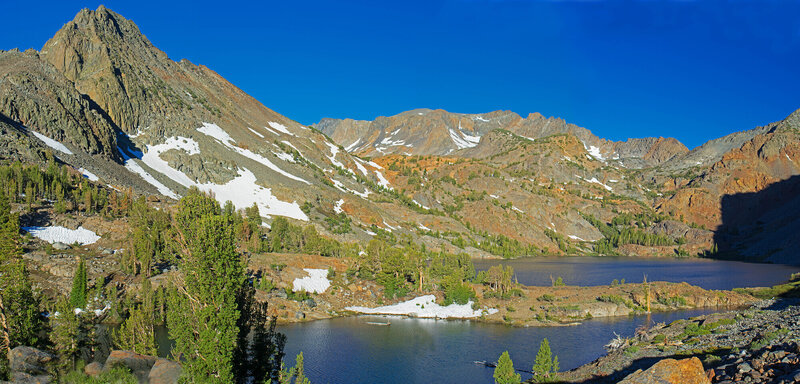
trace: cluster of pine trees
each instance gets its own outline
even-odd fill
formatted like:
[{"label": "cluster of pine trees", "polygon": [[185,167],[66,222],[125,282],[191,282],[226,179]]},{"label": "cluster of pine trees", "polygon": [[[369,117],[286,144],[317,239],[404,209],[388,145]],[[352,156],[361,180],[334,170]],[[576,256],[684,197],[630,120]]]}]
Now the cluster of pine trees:
[{"label": "cluster of pine trees", "polygon": [[[532,382],[541,383],[557,382],[557,374],[560,369],[558,357],[553,355],[548,340],[545,338],[541,341],[539,350],[537,354],[531,372],[533,373]],[[493,377],[496,384],[521,384],[521,375],[517,373],[509,354],[507,350],[501,354],[496,365]]]},{"label": "cluster of pine trees", "polygon": [[446,302],[454,302],[464,304],[475,295],[466,282],[471,281],[476,277],[474,265],[467,254],[453,254],[442,251],[432,252],[421,246],[408,241],[399,246],[392,246],[390,242],[373,238],[367,245],[354,259],[354,263],[348,273],[367,280],[373,280],[384,286],[384,294],[387,298],[402,297],[412,291],[424,291],[438,288],[444,290]]},{"label": "cluster of pine trees", "polygon": [[[49,305],[41,302],[39,294],[34,291],[23,259],[18,215],[11,213],[10,201],[19,201],[19,187],[27,190],[26,196],[41,198],[58,197],[61,190],[95,196],[96,186],[82,187],[84,180],[58,167],[44,169],[15,165],[0,168],[0,180],[16,180],[0,189],[0,363],[0,380],[9,376],[7,356],[12,348],[22,345],[44,348],[57,354],[59,372],[64,375],[77,367],[79,361],[91,361],[98,352],[100,315],[109,310],[124,321],[112,336],[115,347],[149,355],[156,355],[155,326],[166,323],[175,345],[171,354],[182,361],[185,382],[222,383],[242,382],[309,383],[303,372],[302,356],[298,356],[297,365],[288,371],[283,368],[283,348],[286,338],[275,330],[275,319],[267,316],[267,304],[256,301],[252,279],[245,274],[246,261],[239,249],[238,241],[259,248],[268,242],[262,239],[257,208],[243,217],[228,207],[222,208],[213,198],[193,189],[181,200],[173,214],[152,209],[143,199],[131,201],[118,213],[128,215],[134,229],[130,239],[131,251],[122,258],[130,272],[142,275],[139,291],[120,295],[115,285],[100,279],[90,288],[86,261],[78,259],[71,293]],[[176,277],[165,286],[153,289],[148,278],[164,262],[178,267]],[[86,212],[108,211],[108,204],[93,205],[82,199]],[[17,199],[6,197],[7,190]]]},{"label": "cluster of pine trees", "polygon": [[661,222],[666,218],[662,216],[653,216],[645,214],[636,214],[622,213],[612,219],[611,223],[604,223],[590,215],[583,215],[583,217],[599,230],[603,234],[604,238],[594,243],[594,250],[597,254],[608,255],[615,255],[617,247],[627,244],[633,244],[647,246],[660,246],[679,245],[685,243],[685,239],[674,240],[669,237],[664,235],[645,232],[639,228],[645,228],[653,223]]},{"label": "cluster of pine trees", "polygon": [[106,217],[120,217],[125,215],[130,207],[132,196],[130,191],[123,192],[109,191],[92,183],[73,168],[66,166],[59,166],[53,160],[43,169],[38,165],[24,165],[18,161],[8,165],[0,165],[0,181],[3,191],[12,203],[24,203],[30,211],[43,200],[51,201],[54,209],[57,213],[79,211],[90,214],[101,214]]}]

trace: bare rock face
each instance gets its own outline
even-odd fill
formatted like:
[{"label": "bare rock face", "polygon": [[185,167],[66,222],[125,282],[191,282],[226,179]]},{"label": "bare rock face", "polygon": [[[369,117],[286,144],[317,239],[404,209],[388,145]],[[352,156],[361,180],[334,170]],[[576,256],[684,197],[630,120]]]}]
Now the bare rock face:
[{"label": "bare rock face", "polygon": [[696,356],[691,358],[682,360],[668,359],[661,360],[645,371],[640,370],[630,375],[620,382],[620,384],[708,384],[712,383],[706,375],[701,362]]},{"label": "bare rock face", "polygon": [[[7,51],[0,53],[0,120],[6,119],[18,122],[28,130],[33,130],[49,138],[65,144],[74,151],[82,151],[91,155],[101,155],[107,159],[116,161],[120,159],[116,151],[116,136],[113,123],[89,100],[79,93],[68,80],[51,65],[41,60],[36,52]],[[27,140],[38,140],[31,137]]]}]

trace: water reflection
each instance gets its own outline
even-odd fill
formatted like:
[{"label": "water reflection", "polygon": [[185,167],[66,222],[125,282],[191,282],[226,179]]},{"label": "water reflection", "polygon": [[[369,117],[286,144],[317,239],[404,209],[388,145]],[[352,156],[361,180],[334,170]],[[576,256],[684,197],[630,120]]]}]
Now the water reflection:
[{"label": "water reflection", "polygon": [[708,289],[729,289],[745,286],[770,286],[787,281],[791,274],[800,271],[798,267],[785,265],[761,264],[703,259],[664,259],[620,257],[539,257],[515,260],[478,260],[474,261],[477,270],[485,270],[494,265],[500,264],[513,266],[518,281],[526,285],[547,286],[551,284],[550,277],[563,277],[565,284],[572,285],[592,286],[609,284],[615,279],[624,279],[628,282],[641,282],[645,273],[649,281],[685,282]]}]

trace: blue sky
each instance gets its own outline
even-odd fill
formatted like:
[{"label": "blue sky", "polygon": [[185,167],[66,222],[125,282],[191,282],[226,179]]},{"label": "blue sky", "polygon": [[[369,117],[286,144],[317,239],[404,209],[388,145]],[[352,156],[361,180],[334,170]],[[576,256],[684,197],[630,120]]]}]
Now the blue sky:
[{"label": "blue sky", "polygon": [[10,2],[2,6],[6,17],[0,25],[0,49],[39,47],[82,8],[95,8],[101,3],[137,23],[144,34],[174,60],[185,58],[213,69],[269,107],[306,125],[325,117],[368,119],[416,108],[442,108],[452,112],[481,113],[499,109],[556,116],[589,129],[600,136],[617,140],[629,137],[674,136],[691,148],[713,138],[779,120],[800,107],[800,2],[796,1],[514,1],[492,0],[424,1],[297,1],[273,2],[201,1],[64,1],[54,2]]}]

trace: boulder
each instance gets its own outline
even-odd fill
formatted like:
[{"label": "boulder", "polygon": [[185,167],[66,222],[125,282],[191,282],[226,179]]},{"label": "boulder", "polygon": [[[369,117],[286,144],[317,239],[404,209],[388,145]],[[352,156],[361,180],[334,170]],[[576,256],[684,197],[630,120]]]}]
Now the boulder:
[{"label": "boulder", "polygon": [[163,358],[159,358],[150,371],[148,376],[150,384],[175,384],[177,383],[182,371],[181,365],[179,363]]},{"label": "boulder", "polygon": [[84,372],[88,375],[94,377],[102,373],[104,367],[102,363],[98,362],[92,362],[84,367]]},{"label": "boulder", "polygon": [[619,383],[622,384],[707,384],[711,383],[700,361],[697,357],[679,360],[671,359],[662,359],[646,370],[638,370],[628,376]]},{"label": "boulder", "polygon": [[50,363],[55,361],[56,357],[53,355],[39,350],[35,348],[24,346],[19,346],[11,350],[9,357],[9,367],[12,372],[19,373],[23,373],[31,375],[46,375],[48,372],[47,365]]},{"label": "boulder", "polygon": [[113,350],[109,355],[104,365],[104,370],[109,370],[116,366],[124,366],[131,370],[140,382],[147,382],[147,378],[157,359],[156,357],[138,354],[130,351]]},{"label": "boulder", "polygon": [[34,376],[24,372],[12,372],[12,381],[9,383],[16,384],[48,384],[53,383],[52,378],[48,375],[38,375]]},{"label": "boulder", "polygon": [[61,242],[54,242],[52,245],[53,248],[57,250],[67,250],[71,249],[71,246]]}]

